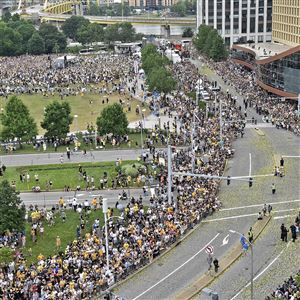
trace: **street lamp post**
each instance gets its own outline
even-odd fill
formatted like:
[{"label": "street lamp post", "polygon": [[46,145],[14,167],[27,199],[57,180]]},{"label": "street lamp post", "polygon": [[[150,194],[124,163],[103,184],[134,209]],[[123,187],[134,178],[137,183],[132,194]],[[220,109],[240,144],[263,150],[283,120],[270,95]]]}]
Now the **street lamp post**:
[{"label": "street lamp post", "polygon": [[105,225],[105,234],[106,250],[106,261],[108,269],[108,270],[110,269],[109,266],[109,261],[108,244],[108,233],[107,220],[108,222],[107,218],[108,206],[108,200],[109,199],[105,198],[103,200],[103,210]]},{"label": "street lamp post", "polygon": [[76,128],[75,129],[77,134],[78,130],[78,120],[77,122],[78,118],[78,115],[76,115],[78,114],[74,115],[75,121],[75,126]]},{"label": "street lamp post", "polygon": [[253,288],[254,275],[253,264],[254,266],[253,255],[253,244],[241,233],[237,231],[233,230],[228,230],[232,233],[234,233],[240,235],[240,236],[245,238],[245,239],[249,244],[249,245],[251,252],[251,300],[254,300],[254,286]]}]

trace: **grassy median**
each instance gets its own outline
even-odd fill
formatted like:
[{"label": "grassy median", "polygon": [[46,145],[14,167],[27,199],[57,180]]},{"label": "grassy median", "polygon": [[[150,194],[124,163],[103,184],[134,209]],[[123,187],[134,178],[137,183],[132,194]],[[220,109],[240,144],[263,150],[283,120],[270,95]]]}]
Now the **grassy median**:
[{"label": "grassy median", "polygon": [[[82,172],[86,171],[86,174],[89,178],[91,187],[91,179],[93,176],[96,189],[98,189],[100,182],[100,178],[103,178],[105,172],[107,173],[108,185],[110,188],[112,185],[112,180],[114,180],[118,174],[119,169],[123,170],[130,167],[130,175],[126,172],[122,171],[123,176],[131,175],[131,179],[130,186],[142,186],[136,181],[136,177],[131,174],[137,174],[139,169],[144,166],[142,164],[136,161],[123,161],[117,166],[117,162],[112,162],[76,163],[68,163],[45,165],[26,166],[18,167],[8,167],[1,179],[7,179],[10,183],[14,183],[18,192],[31,191],[33,186],[40,186],[41,191],[58,190],[63,190],[67,185],[71,190],[75,190],[78,185],[83,189],[86,189],[87,182],[84,179],[79,172],[79,166],[82,166]],[[22,181],[19,175],[25,175],[25,179]],[[47,185],[48,181],[52,181],[52,186]],[[29,174],[29,180],[27,180],[26,174]],[[38,181],[36,181],[36,174],[38,177]]]}]

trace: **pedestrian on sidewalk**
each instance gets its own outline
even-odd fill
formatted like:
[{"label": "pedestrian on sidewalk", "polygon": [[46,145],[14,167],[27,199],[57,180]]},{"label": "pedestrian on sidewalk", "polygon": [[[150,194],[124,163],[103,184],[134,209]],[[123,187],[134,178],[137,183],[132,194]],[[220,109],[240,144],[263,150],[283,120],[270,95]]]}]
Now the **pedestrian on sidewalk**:
[{"label": "pedestrian on sidewalk", "polygon": [[284,161],[283,157],[281,157],[280,162],[280,167],[283,167],[284,165]]},{"label": "pedestrian on sidewalk", "polygon": [[248,232],[248,239],[251,244],[252,244],[254,238],[253,231],[253,230],[251,226]]},{"label": "pedestrian on sidewalk", "polygon": [[273,182],[271,187],[272,191],[273,196],[276,192],[276,187],[274,183]]},{"label": "pedestrian on sidewalk", "polygon": [[216,257],[213,261],[215,274],[216,272],[217,274],[219,267],[219,262],[217,258]]},{"label": "pedestrian on sidewalk", "polygon": [[282,241],[283,241],[287,242],[287,237],[288,231],[283,222],[280,228],[281,230],[281,237]]},{"label": "pedestrian on sidewalk", "polygon": [[292,236],[292,240],[294,243],[297,238],[297,234],[296,227],[293,223],[290,227]]}]

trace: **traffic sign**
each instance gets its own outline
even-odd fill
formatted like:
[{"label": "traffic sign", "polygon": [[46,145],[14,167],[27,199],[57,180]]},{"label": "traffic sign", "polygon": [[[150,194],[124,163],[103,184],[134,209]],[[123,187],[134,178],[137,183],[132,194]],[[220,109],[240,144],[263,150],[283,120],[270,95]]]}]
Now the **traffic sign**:
[{"label": "traffic sign", "polygon": [[205,249],[205,252],[208,254],[213,254],[214,249],[213,246],[209,246],[211,245],[207,246]]}]

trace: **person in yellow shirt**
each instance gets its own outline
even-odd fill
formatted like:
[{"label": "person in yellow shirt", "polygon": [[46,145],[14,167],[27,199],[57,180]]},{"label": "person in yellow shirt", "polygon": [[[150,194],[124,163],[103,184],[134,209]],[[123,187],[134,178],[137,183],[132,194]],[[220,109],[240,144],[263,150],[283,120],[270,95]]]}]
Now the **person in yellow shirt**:
[{"label": "person in yellow shirt", "polygon": [[59,201],[59,205],[62,209],[64,205],[64,201],[63,197],[60,197],[58,203]]},{"label": "person in yellow shirt", "polygon": [[92,205],[95,211],[97,208],[97,199],[94,197],[92,201]]}]

